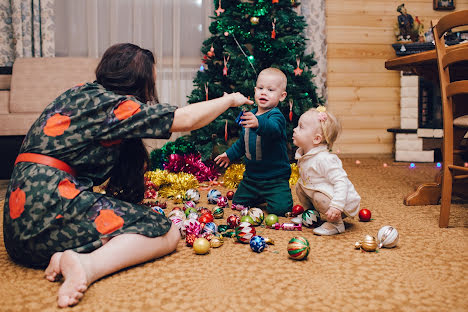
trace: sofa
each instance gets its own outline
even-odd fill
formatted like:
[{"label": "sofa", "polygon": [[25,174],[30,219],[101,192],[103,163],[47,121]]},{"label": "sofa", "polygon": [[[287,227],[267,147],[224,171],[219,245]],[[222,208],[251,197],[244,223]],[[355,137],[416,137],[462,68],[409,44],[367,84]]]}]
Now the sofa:
[{"label": "sofa", "polygon": [[54,58],[20,58],[15,60],[12,71],[10,86],[9,90],[0,90],[0,136],[9,136],[26,135],[30,127],[46,106],[64,91],[80,83],[91,81],[95,81],[95,69],[98,63],[99,59],[91,58],[73,58],[58,57]]}]

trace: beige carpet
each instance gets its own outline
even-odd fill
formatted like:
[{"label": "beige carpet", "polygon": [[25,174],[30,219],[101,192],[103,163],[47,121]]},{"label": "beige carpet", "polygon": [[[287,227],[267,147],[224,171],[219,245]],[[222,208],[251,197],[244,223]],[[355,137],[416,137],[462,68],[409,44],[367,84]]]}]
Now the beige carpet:
[{"label": "beige carpet", "polygon": [[[366,224],[353,219],[346,222],[346,233],[337,236],[321,237],[313,235],[311,229],[305,229],[301,232],[278,231],[264,228],[257,228],[259,234],[273,239],[277,243],[260,254],[252,252],[249,246],[228,239],[223,246],[203,256],[197,255],[181,241],[176,253],[161,259],[123,271],[101,280],[92,285],[78,305],[68,310],[77,311],[310,311],[468,311],[468,250],[467,245],[468,203],[460,200],[452,206],[449,229],[438,228],[439,206],[403,206],[403,197],[421,182],[432,181],[438,170],[431,164],[417,164],[416,168],[410,169],[407,164],[393,163],[391,159],[361,159],[361,165],[355,165],[355,159],[344,159],[344,166],[362,198],[362,207],[372,210],[373,220]],[[20,267],[9,260],[2,243],[0,247],[0,311],[56,311],[56,293],[60,284],[49,282],[42,278],[43,271]],[[375,236],[383,225],[393,225],[400,232],[400,242],[396,248],[370,253],[354,250],[354,243],[368,234]],[[288,258],[286,243],[295,235],[305,236],[311,244],[311,251],[307,261],[295,261]],[[204,196],[201,205],[208,206]],[[383,162],[390,164],[387,168],[382,167]],[[225,217],[232,211],[226,210]]]}]

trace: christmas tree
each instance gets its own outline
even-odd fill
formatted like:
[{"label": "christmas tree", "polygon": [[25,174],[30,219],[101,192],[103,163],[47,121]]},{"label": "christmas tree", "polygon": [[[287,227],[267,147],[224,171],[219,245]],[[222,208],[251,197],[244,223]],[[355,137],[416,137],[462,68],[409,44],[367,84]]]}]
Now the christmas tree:
[{"label": "christmas tree", "polygon": [[[312,54],[305,55],[306,39],[302,33],[306,25],[303,17],[298,15],[294,9],[300,4],[294,0],[214,0],[215,8],[213,19],[209,29],[212,36],[203,42],[201,50],[203,55],[202,64],[194,80],[194,89],[189,97],[189,103],[194,103],[222,96],[225,93],[239,92],[253,99],[257,76],[260,71],[269,67],[275,67],[283,71],[288,79],[287,98],[277,106],[286,117],[290,156],[293,156],[292,132],[301,114],[311,107],[315,107],[323,101],[316,93],[316,88],[312,81],[313,75],[310,68],[316,64]],[[192,132],[189,139],[201,153],[204,160],[209,159],[225,151],[238,137],[241,127],[234,121],[243,109],[252,110],[251,106],[243,108],[231,108],[205,127]]]}]

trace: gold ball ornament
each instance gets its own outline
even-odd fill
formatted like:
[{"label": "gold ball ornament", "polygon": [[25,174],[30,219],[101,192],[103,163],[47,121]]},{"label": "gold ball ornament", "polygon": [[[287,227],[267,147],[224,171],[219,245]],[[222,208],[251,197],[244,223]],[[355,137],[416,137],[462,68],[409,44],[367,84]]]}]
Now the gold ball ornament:
[{"label": "gold ball ornament", "polygon": [[196,254],[198,254],[202,255],[208,253],[211,247],[210,242],[205,238],[198,238],[194,241],[193,246],[193,250],[194,250]]},{"label": "gold ball ornament", "polygon": [[223,246],[224,240],[222,235],[218,235],[211,238],[210,243],[211,247],[216,248]]},{"label": "gold ball ornament", "polygon": [[259,17],[254,16],[250,18],[250,21],[252,25],[257,25],[259,22]]},{"label": "gold ball ornament", "polygon": [[368,235],[366,235],[364,239],[361,243],[361,249],[362,249],[369,252],[377,251],[376,250],[378,246],[376,239],[372,236]]}]

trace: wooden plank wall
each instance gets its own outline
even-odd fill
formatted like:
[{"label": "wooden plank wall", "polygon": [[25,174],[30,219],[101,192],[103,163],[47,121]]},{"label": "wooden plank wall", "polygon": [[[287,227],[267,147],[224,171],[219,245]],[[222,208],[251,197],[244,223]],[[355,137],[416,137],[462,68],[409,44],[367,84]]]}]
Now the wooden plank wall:
[{"label": "wooden plank wall", "polygon": [[[430,20],[439,18],[452,11],[433,11],[432,0],[409,0],[405,1],[381,0],[326,0],[327,33],[328,49],[328,107],[342,120],[343,132],[333,148],[343,154],[391,154],[393,150],[393,134],[387,132],[386,129],[400,126],[399,115],[399,97],[400,93],[399,72],[386,70],[384,66],[385,61],[396,56],[391,44],[395,42],[394,28],[399,14],[396,9],[399,4],[404,3],[407,10],[413,17],[418,16],[427,31],[430,27]],[[456,10],[468,9],[468,0],[455,0]]]}]

